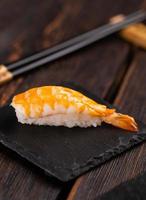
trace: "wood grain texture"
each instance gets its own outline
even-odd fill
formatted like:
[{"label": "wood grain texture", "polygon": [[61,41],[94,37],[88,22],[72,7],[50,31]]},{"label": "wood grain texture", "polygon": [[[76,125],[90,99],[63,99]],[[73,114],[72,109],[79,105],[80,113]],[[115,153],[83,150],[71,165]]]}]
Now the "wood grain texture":
[{"label": "wood grain texture", "polygon": [[[108,191],[114,187],[122,182],[132,178],[146,170],[146,144],[143,144],[136,148],[135,148],[128,152],[118,157],[96,169],[90,172],[83,176],[79,185],[78,183],[74,185],[73,190],[77,189],[76,190],[76,194],[73,198],[69,196],[68,200],[75,199],[91,199],[89,200],[95,199],[104,193]],[[119,107],[124,112],[130,114],[134,116],[145,123],[146,123],[146,96],[145,92],[146,88],[146,81],[145,77],[146,71],[145,65],[146,61],[146,53],[140,50],[136,55],[131,65],[125,78],[119,93],[115,101],[115,105]]]},{"label": "wood grain texture", "polygon": [[[46,70],[41,69],[33,73],[33,82],[32,79],[32,74],[28,75],[23,82],[23,84],[13,93],[16,93],[28,89],[28,88],[42,85],[55,84],[59,84],[65,81],[70,82],[74,82],[99,95],[103,96],[111,85],[113,80],[116,75],[118,69],[120,69],[125,58],[128,52],[128,45],[121,43],[117,43],[112,41],[112,49],[111,46],[111,41],[105,43],[103,48],[101,44],[101,46],[95,47],[85,52],[75,56],[75,55],[65,60],[63,59],[55,63]],[[6,168],[2,165],[0,165],[0,171],[3,171],[2,177],[6,175],[8,176],[8,180],[12,178],[11,186],[10,190],[13,195],[14,190],[16,190],[15,179],[12,177],[15,176],[20,180],[19,185],[20,190],[16,191],[16,192],[20,198],[22,194],[22,189],[26,188],[27,191],[30,186],[28,185],[32,183],[37,190],[38,193],[36,198],[41,199],[42,193],[47,193],[43,199],[55,199],[58,195],[58,191],[62,189],[63,185],[59,186],[55,184],[52,185],[51,180],[45,183],[42,178],[43,184],[41,182],[42,190],[39,189],[38,184],[40,184],[34,172],[25,166],[24,168],[18,161],[12,159],[13,164],[9,173]],[[104,50],[104,54],[102,56],[103,60],[100,62],[98,62],[100,55],[98,56],[97,52],[100,52]],[[111,58],[111,49],[117,55],[117,59]],[[13,172],[13,166],[17,170],[23,171],[15,175]],[[108,69],[104,63],[104,60],[108,61],[108,65],[112,67]],[[119,47],[123,49],[123,54],[119,54],[118,51]],[[26,178],[22,183],[21,180],[24,172]],[[32,190],[29,194],[29,198],[34,199],[30,196],[35,193]],[[24,190],[23,197],[25,200],[27,196],[24,195],[27,194]],[[1,163],[3,162],[6,163],[6,157],[2,159]],[[48,197],[49,193],[55,196]],[[105,66],[101,69],[100,67],[101,65]],[[47,184],[48,189],[47,190],[45,184]],[[84,58],[83,60],[81,59],[82,55]],[[30,173],[32,174],[32,178],[30,177]],[[105,75],[108,78],[104,79]],[[106,45],[106,51],[104,48]],[[98,47],[100,49],[97,51]],[[97,65],[93,64],[93,60],[95,64]],[[83,65],[84,69],[82,70]],[[26,179],[29,177],[29,180]]]},{"label": "wood grain texture", "polygon": [[[104,22],[111,16],[120,12],[128,13],[135,10],[142,1],[128,0],[118,0],[115,4],[114,0],[105,1],[107,0],[90,1],[86,0],[75,1],[73,0],[68,1],[66,0],[46,1],[48,0],[41,1],[37,0],[21,1],[17,0],[9,1],[1,0],[0,5],[0,31],[0,49],[2,49],[0,53],[0,62],[6,62],[14,61],[47,47],[51,46],[81,33],[95,27]],[[116,37],[110,37],[102,41],[101,41],[91,47],[67,57],[34,71],[30,74],[20,77],[0,88],[0,104],[3,105],[15,94],[31,87],[52,84],[59,84],[65,81],[72,82],[79,84],[92,92],[101,96],[106,96],[107,93],[114,81],[116,76],[125,65],[129,51],[129,45]],[[0,156],[0,199],[23,199],[21,200],[30,199],[43,200],[47,199],[52,200],[57,199],[62,199],[61,192],[67,185],[52,181],[27,164],[20,161],[8,152],[8,153],[1,147]],[[96,183],[96,176],[94,177],[89,185],[94,188],[92,184]],[[99,173],[101,182],[104,180],[103,173]],[[87,187],[85,178],[85,187]]]},{"label": "wood grain texture", "polygon": [[[56,0],[55,5],[53,0],[48,1],[46,0],[42,1],[36,0],[24,1],[14,0],[12,3],[10,0],[6,1],[2,0],[0,4],[0,29],[1,27],[0,36],[0,62],[3,63],[11,62],[41,50],[42,49],[52,46],[58,43],[74,36],[98,26],[108,20],[109,17],[120,12],[128,13],[132,11],[132,8],[126,7],[122,0],[118,0],[117,4],[113,6],[112,0],[108,1],[104,10],[101,9],[105,3],[101,0],[89,2],[90,1],[85,0],[74,2],[74,0],[67,1],[65,0]],[[22,82],[23,81],[23,77],[0,88],[0,99],[2,99],[1,104],[2,106],[5,100],[8,100],[9,97]],[[140,3],[134,2],[134,5],[138,5]],[[129,4],[133,1],[129,0]],[[9,94],[4,96],[4,93]],[[24,76],[25,78],[28,76]]]}]

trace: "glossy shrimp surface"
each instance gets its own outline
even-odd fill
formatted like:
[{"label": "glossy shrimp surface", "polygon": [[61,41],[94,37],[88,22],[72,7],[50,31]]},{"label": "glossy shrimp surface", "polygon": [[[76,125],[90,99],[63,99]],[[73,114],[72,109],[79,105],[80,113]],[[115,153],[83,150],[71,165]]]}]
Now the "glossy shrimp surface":
[{"label": "glossy shrimp surface", "polygon": [[76,91],[65,87],[57,86],[43,86],[45,87],[40,87],[31,89],[23,93],[17,95],[13,98],[12,105],[14,107],[20,108],[21,112],[27,117],[34,118],[32,117],[38,118],[43,117],[48,115],[59,114],[65,114],[76,113],[89,115],[95,117],[101,118],[105,122],[124,129],[132,131],[137,131],[137,125],[135,121],[132,117],[118,113],[115,112],[115,109],[109,109],[104,105],[99,104],[93,100],[87,97],[79,92]]}]

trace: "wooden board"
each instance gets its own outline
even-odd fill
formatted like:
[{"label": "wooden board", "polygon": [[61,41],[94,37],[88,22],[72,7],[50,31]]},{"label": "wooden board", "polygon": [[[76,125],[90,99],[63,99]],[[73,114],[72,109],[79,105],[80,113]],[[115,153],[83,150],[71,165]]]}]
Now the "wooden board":
[{"label": "wooden board", "polygon": [[[1,29],[0,34],[0,61],[2,62],[14,61],[20,58],[33,53],[34,52],[53,45],[92,28],[103,23],[111,16],[120,12],[128,13],[138,8],[142,1],[141,0],[137,1],[130,0],[126,1],[120,0],[116,2],[112,0],[106,1],[101,0],[95,1],[81,0],[76,2],[73,0],[68,1],[64,0],[48,1],[47,0],[41,1],[37,0],[21,1],[17,0],[9,1],[1,0],[0,5],[0,25]],[[103,41],[102,41],[90,48],[49,65],[28,75],[23,76],[0,88],[0,104],[4,105],[12,95],[19,92],[38,85],[51,84],[59,83],[61,81],[74,81],[86,87],[87,89],[99,94],[103,97],[107,95],[108,90],[110,90],[116,81],[115,76],[119,75],[119,71],[123,73],[126,66],[127,58],[129,51],[129,45],[117,38],[111,37]],[[66,185],[55,183],[49,180],[44,176],[39,173],[32,170],[21,161],[19,159],[12,157],[10,153],[1,148],[0,158],[0,199],[36,199],[47,199],[52,200],[57,198],[62,200],[67,194],[70,188],[70,183]]]},{"label": "wooden board", "polygon": [[[77,200],[81,199],[90,200],[94,199],[113,188],[122,182],[134,177],[143,171],[146,170],[145,159],[144,159],[146,151],[146,145],[144,144],[132,150],[105,164],[89,173],[77,180],[68,198],[68,200],[72,199]],[[145,77],[146,71],[145,65],[146,61],[146,53],[142,51],[136,55],[130,67],[126,76],[125,77],[119,93],[115,101],[115,105],[119,106],[123,111],[127,112],[141,120],[146,123],[145,113],[146,107],[145,103],[146,99],[146,93],[145,95],[146,85],[146,81]]]},{"label": "wooden board", "polygon": [[97,199],[101,200],[111,200],[115,199],[122,200],[128,199],[129,200],[138,199],[145,200],[146,192],[145,187],[146,189],[146,172],[140,175],[135,177],[136,178],[130,179],[130,180],[123,183],[122,183],[110,191],[104,194]]}]

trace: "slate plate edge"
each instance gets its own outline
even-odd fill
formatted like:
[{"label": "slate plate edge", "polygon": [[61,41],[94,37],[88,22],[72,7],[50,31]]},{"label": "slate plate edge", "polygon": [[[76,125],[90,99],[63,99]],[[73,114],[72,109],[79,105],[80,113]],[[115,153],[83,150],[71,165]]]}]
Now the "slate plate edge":
[{"label": "slate plate edge", "polygon": [[[128,150],[134,146],[139,144],[145,141],[146,139],[146,134],[133,135],[133,136],[129,141],[127,144],[123,143],[122,145],[120,144],[115,147],[109,149],[103,153],[96,157],[92,158],[88,160],[82,165],[71,170],[69,173],[68,178],[66,175],[66,179],[63,175],[59,177],[56,176],[52,171],[44,169],[42,166],[37,163],[38,158],[36,154],[33,153],[33,154],[29,151],[27,151],[20,145],[13,141],[10,142],[8,138],[7,139],[1,131],[0,130],[1,135],[0,138],[0,142],[1,144],[9,149],[19,155],[26,160],[38,167],[42,170],[44,171],[44,173],[52,177],[52,176],[58,179],[58,177],[60,181],[65,182],[75,178],[75,176],[79,176],[80,175],[80,171],[82,171],[81,174],[83,174],[91,169],[92,169],[100,165],[122,153]],[[13,150],[9,145],[11,142],[11,147],[13,144]],[[27,155],[27,157],[24,156]]]},{"label": "slate plate edge", "polygon": [[[38,157],[34,152],[32,154],[30,151],[26,151],[25,148],[20,145],[16,142],[9,141],[9,139],[5,137],[2,131],[0,131],[0,144],[2,144],[2,145],[18,155],[19,155],[24,159],[27,161],[28,161],[32,164],[33,164],[38,167],[42,170],[45,172],[43,173],[45,173],[51,177],[56,177],[58,179],[54,173],[45,169],[40,165],[37,163]],[[11,142],[11,148],[9,145]],[[13,150],[12,148],[13,146]]]},{"label": "slate plate edge", "polygon": [[82,174],[90,170],[88,169],[92,169],[104,163],[112,158],[116,157],[116,156],[121,154],[127,151],[133,147],[137,145],[142,143],[142,142],[146,141],[146,135],[144,134],[138,134],[140,135],[135,135],[131,138],[127,144],[118,145],[115,147],[109,149],[100,155],[89,160],[83,165],[78,168],[74,169],[73,170],[71,176],[69,178],[71,179],[75,177],[73,176],[78,176],[79,173],[80,175],[80,171],[78,170],[82,170]]},{"label": "slate plate edge", "polygon": [[[73,170],[65,169],[68,170],[68,171],[69,176],[64,177],[62,172],[62,176],[56,176],[52,171],[44,169],[41,165],[37,163],[38,157],[34,152],[27,151],[20,145],[13,141],[13,142],[6,138],[2,131],[0,131],[1,135],[0,138],[0,142],[1,144],[9,149],[19,155],[23,158],[41,169],[47,175],[52,177],[52,176],[61,181],[65,182],[75,178],[76,177],[100,165],[122,153],[128,150],[134,146],[139,144],[145,141],[146,139],[146,131],[145,129],[142,133],[142,134],[133,135],[133,137],[125,144],[124,142],[122,145],[120,144],[115,147],[109,149],[100,155],[96,157],[90,159],[85,162],[84,164],[72,169]],[[73,89],[75,89],[80,92],[81,92],[86,95],[86,93],[87,93],[89,97],[95,99],[93,100],[101,99],[98,97],[93,93],[91,93],[84,88],[78,85],[71,82],[69,83],[64,82],[62,85],[66,87],[68,86]],[[110,108],[113,108],[113,106],[109,104],[109,103],[102,99],[102,102],[106,103]],[[13,150],[9,145],[11,142],[11,147],[13,144]],[[80,172],[81,170],[81,174]]]}]

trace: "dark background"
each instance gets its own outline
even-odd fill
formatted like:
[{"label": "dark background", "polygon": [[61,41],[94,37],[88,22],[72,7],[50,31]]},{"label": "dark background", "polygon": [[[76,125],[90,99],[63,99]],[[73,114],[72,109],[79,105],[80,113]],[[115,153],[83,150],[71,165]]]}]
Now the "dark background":
[{"label": "dark background", "polygon": [[[133,46],[120,38],[117,33],[95,44],[90,47],[35,70],[26,75],[21,76],[7,84],[0,87],[0,106],[4,105],[15,94],[31,87],[52,84],[58,84],[63,81],[71,81],[83,86],[88,90],[106,99],[115,105],[120,107],[124,112],[132,115],[146,123],[146,94],[145,90],[146,80],[146,51]],[[146,2],[141,0],[79,0],[81,1],[73,0],[28,0],[24,1],[16,0],[0,0],[0,63],[6,63],[11,62],[46,48],[103,24],[107,22],[111,16],[121,13],[127,14],[145,6]],[[120,183],[133,177],[145,170],[146,162],[145,156],[146,154],[146,146],[144,144],[95,169],[76,180],[65,184],[52,181],[33,167],[12,154],[2,147],[0,147],[0,199],[4,200],[11,199],[54,200],[64,199],[73,200],[86,199],[91,200],[108,191]]]}]

